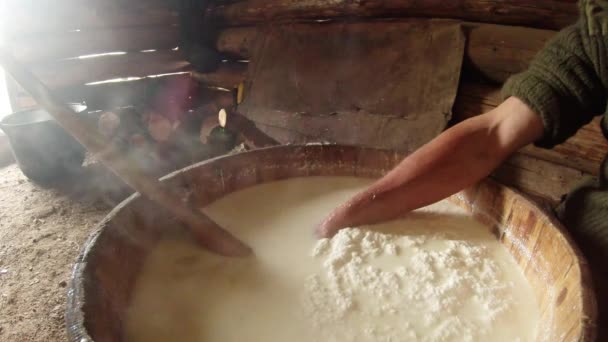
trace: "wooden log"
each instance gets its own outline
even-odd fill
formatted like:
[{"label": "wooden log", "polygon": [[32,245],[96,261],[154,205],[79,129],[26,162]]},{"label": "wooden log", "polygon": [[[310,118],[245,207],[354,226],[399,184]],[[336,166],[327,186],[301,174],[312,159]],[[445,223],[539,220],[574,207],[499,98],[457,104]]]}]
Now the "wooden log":
[{"label": "wooden log", "polygon": [[14,36],[6,42],[6,46],[22,63],[29,63],[75,57],[96,54],[121,51],[130,52],[136,52],[144,50],[162,50],[176,48],[179,44],[179,33],[177,27],[148,27],[144,28],[137,27],[133,28],[115,28],[90,31],[75,31],[63,33],[35,34]]},{"label": "wooden log", "polygon": [[553,205],[557,204],[563,195],[567,194],[570,190],[587,175],[579,170],[520,153],[516,153],[493,172],[492,177],[498,180],[502,183],[510,186],[529,194],[546,199]]},{"label": "wooden log", "polygon": [[438,0],[426,1],[404,0],[376,0],[362,1],[340,0],[333,1],[317,0],[250,0],[227,5],[218,5],[206,14],[212,18],[233,26],[275,21],[313,20],[337,18],[349,19],[355,17],[365,18],[376,17],[420,17],[460,19],[470,21],[494,23],[553,29],[559,29],[575,22],[578,16],[577,2],[573,0],[536,0],[532,2],[524,2],[516,0],[495,0],[491,1],[473,0],[460,0],[444,1]]},{"label": "wooden log", "polygon": [[192,72],[192,77],[196,80],[208,86],[224,88],[230,90],[237,87],[242,82],[245,80],[247,68],[247,64],[241,63],[223,63],[215,72],[206,73]]},{"label": "wooden log", "polygon": [[188,70],[189,63],[185,60],[179,51],[173,51],[169,50],[150,53],[128,53],[121,55],[92,58],[63,60],[52,62],[35,64],[31,66],[33,72],[51,88],[55,88],[82,85],[115,79],[138,78],[162,74],[173,73]]},{"label": "wooden log", "polygon": [[90,110],[95,110],[110,109],[138,105],[144,102],[146,91],[151,83],[157,80],[143,79],[139,81],[111,83],[87,86],[83,85],[72,86],[56,89],[55,93],[66,102],[85,102]]},{"label": "wooden log", "polygon": [[[597,176],[599,172],[599,167],[608,150],[608,141],[603,135],[599,125],[601,118],[597,117],[583,127],[573,136],[565,142],[549,150],[531,145],[525,147],[518,153],[525,155],[584,172],[584,173]],[[499,105],[501,101],[500,88],[494,86],[475,83],[462,82],[460,86],[459,92],[455,102],[454,111],[454,121],[458,122],[470,117],[487,112]]]},{"label": "wooden log", "polygon": [[[86,86],[82,85],[64,87],[55,89],[54,93],[66,103],[86,103],[89,111],[100,110],[110,110],[123,107],[141,106],[154,99],[158,88],[164,84],[178,82],[182,84],[190,80],[190,75],[186,74],[170,75],[160,77],[148,78],[125,82],[106,83]],[[10,85],[9,94],[13,111],[31,109],[38,106],[32,97],[9,77],[6,82]],[[225,92],[204,88],[195,98],[184,100],[189,103],[183,109],[187,110],[195,107],[198,102],[214,101],[216,97],[223,96]],[[229,99],[233,97],[228,94]],[[171,100],[166,98],[162,100]]]},{"label": "wooden log", "polygon": [[251,56],[261,30],[256,27],[239,27],[237,28],[229,28],[221,31],[218,35],[216,46],[218,51],[245,59],[249,59]]},{"label": "wooden log", "polygon": [[500,87],[492,85],[462,79],[458,91],[453,110],[453,121],[458,122],[487,112],[493,109],[501,103],[501,96]]},{"label": "wooden log", "polygon": [[486,24],[464,23],[463,27],[467,40],[464,63],[465,73],[478,73],[490,80],[501,84],[512,75],[525,70],[533,58],[543,47],[549,39],[555,35],[556,31],[502,25]]},{"label": "wooden log", "polygon": [[77,30],[85,31],[92,29],[113,27],[158,26],[168,27],[179,24],[175,1],[152,0],[148,1],[110,0],[63,0],[59,2],[52,0],[38,0],[34,1],[14,0],[4,0],[0,9],[0,14],[3,19],[0,23],[0,29],[4,35],[11,36],[17,34],[52,32],[65,32]]},{"label": "wooden log", "polygon": [[[110,83],[91,86],[78,85],[65,87],[54,89],[55,94],[66,103],[81,103],[86,102],[88,109],[93,110],[105,109],[129,106],[138,104],[143,101],[146,87],[142,86],[146,81],[151,81],[151,79],[143,79],[138,81]],[[39,104],[35,101],[31,95],[18,84],[8,74],[6,80],[8,93],[11,104],[11,110],[15,112],[39,108]]]},{"label": "wooden log", "polygon": [[205,92],[203,96],[207,100],[207,103],[213,103],[217,108],[216,114],[221,108],[227,109],[232,108],[236,108],[237,102],[236,104],[236,99],[232,91],[228,92],[223,90],[219,90],[214,87],[205,87]]},{"label": "wooden log", "polygon": [[[185,111],[199,107],[204,104],[213,104],[215,114],[221,108],[233,108],[235,105],[233,92],[222,91],[202,85],[197,86],[194,94],[190,94],[187,98],[176,89],[193,82],[189,73],[152,78],[148,78],[127,82],[108,83],[85,86],[81,85],[55,89],[55,93],[66,103],[86,103],[89,111],[102,110],[112,110],[124,107],[138,107],[149,105],[151,101],[159,102],[172,108],[177,104],[170,104],[176,101],[180,110]],[[37,107],[35,100],[24,90],[13,81],[9,76],[6,82],[13,86],[8,90],[12,101],[12,107],[14,111],[29,109]],[[162,112],[167,112],[166,108],[156,108]],[[199,85],[196,81],[193,85]]]},{"label": "wooden log", "polygon": [[128,82],[107,83],[94,85],[80,85],[56,89],[55,93],[66,102],[86,102],[88,108],[93,110],[108,109],[130,106],[137,106],[142,105],[153,99],[158,88],[169,82],[184,84],[190,79],[190,74],[181,74],[150,78],[145,78]]},{"label": "wooden log", "polygon": [[[526,69],[529,63],[537,53],[556,32],[551,30],[544,30],[522,27],[517,27],[501,25],[472,23],[463,23],[463,29],[467,38],[467,45],[465,51],[465,73],[478,73],[492,81],[502,83],[510,76]],[[242,27],[238,28],[231,28],[223,31],[219,34],[216,45],[219,51],[245,59],[250,59],[257,40],[264,34],[261,30],[255,27]]]},{"label": "wooden log", "polygon": [[563,143],[550,150],[543,149],[532,146],[525,148],[522,153],[530,154],[548,160],[561,163],[564,165],[570,165],[575,168],[582,170],[592,175],[598,176],[600,171],[600,166],[608,151],[608,140],[603,135],[600,128],[601,117],[596,117],[588,124],[584,126],[572,137]]}]

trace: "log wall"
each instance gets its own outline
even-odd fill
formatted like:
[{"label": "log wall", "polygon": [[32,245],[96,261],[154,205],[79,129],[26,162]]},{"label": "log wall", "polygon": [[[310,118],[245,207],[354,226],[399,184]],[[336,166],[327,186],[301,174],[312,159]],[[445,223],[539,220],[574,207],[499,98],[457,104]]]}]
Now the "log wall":
[{"label": "log wall", "polygon": [[[529,62],[544,45],[555,33],[555,31],[512,26],[466,22],[462,25],[467,38],[464,66],[467,73],[472,74],[478,74],[491,81],[498,83],[502,83],[511,75],[524,70]],[[249,59],[257,40],[263,33],[263,29],[256,26],[230,28],[222,31],[218,36],[216,46],[218,50],[242,59]]]},{"label": "log wall", "polygon": [[[403,20],[408,17],[426,17],[460,19],[467,39],[462,80],[454,110],[454,123],[489,110],[500,104],[500,85],[510,76],[525,69],[532,58],[557,31],[577,20],[577,0],[537,0],[525,3],[516,0],[494,1],[465,0],[449,1],[371,0],[367,1],[271,0],[250,0],[234,2],[217,2],[199,15],[202,20],[222,27],[216,41],[216,48],[229,58],[216,72],[191,74],[197,81],[212,88],[232,89],[247,78],[247,61],[254,58],[252,50],[263,31],[262,25],[301,22],[317,25],[330,21]],[[6,34],[5,41],[16,55],[68,100],[86,99],[95,106],[124,105],[142,98],[150,90],[149,83],[158,83],[159,79],[150,76],[187,72],[191,69],[181,51],[173,49],[179,45],[179,16],[173,1],[84,0],[62,0],[63,7],[49,0],[26,1],[8,0],[2,10],[11,12],[0,25]],[[596,119],[570,140],[550,151],[530,146],[523,149],[495,173],[495,177],[506,183],[555,203],[568,188],[583,177],[597,175],[599,165],[608,146],[598,127]],[[265,131],[273,131],[284,140],[302,142],[313,139],[286,128],[264,127]],[[10,87],[19,108],[34,105],[14,84]],[[119,83],[103,83],[108,80],[126,78],[137,81]],[[93,58],[86,56],[118,51],[118,54]],[[206,94],[213,103],[215,97],[227,98],[221,94],[213,95],[212,90]],[[168,78],[190,77],[185,74]]]},{"label": "log wall", "polygon": [[397,18],[412,17],[460,19],[468,21],[516,25],[541,28],[560,29],[574,22],[578,16],[577,0],[537,0],[531,1],[509,0],[428,0],[424,1],[408,0],[371,0],[363,1],[341,0],[328,1],[324,0],[247,0],[225,5],[219,5],[209,11],[206,15],[227,25],[238,26],[256,24],[272,21],[276,22],[300,20],[352,19],[369,18]]},{"label": "log wall", "polygon": [[[115,92],[96,92],[87,86],[109,81],[150,79],[150,83],[158,83],[149,76],[169,74],[188,71],[189,65],[178,47],[180,43],[178,2],[157,0],[145,1],[111,0],[64,0],[60,1],[40,0],[5,0],[0,8],[3,20],[0,24],[4,47],[28,67],[52,89],[64,95],[65,100],[95,103],[112,103],[116,105],[129,105],[142,96],[142,83],[130,85],[122,84],[117,86],[123,93],[120,103],[107,96]],[[36,105],[28,95],[9,79],[9,89],[14,110],[22,110]]]},{"label": "log wall", "polygon": [[[495,13],[511,13],[505,17],[476,17],[471,12],[456,16],[475,20],[478,22],[462,22],[467,41],[463,70],[463,76],[454,108],[454,123],[495,108],[501,101],[500,86],[509,76],[524,70],[536,54],[557,32],[553,29],[563,27],[576,19],[576,1],[536,1],[531,6],[538,15],[543,5],[550,12],[557,8],[568,9],[567,11],[549,15],[550,19],[521,16],[513,16],[511,10],[499,10]],[[608,145],[599,128],[599,117],[583,128],[571,139],[551,150],[527,146],[508,160],[494,173],[494,177],[554,206],[570,188],[587,176],[597,176],[600,164],[608,149]],[[217,49],[237,58],[251,59],[256,42],[263,33],[263,26],[255,24],[265,20],[274,20],[279,26],[283,20],[306,20],[312,25],[322,25],[324,22],[312,23],[310,19],[354,15],[351,10],[359,17],[376,16],[388,7],[365,10],[353,9],[354,4],[341,3],[332,10],[316,1],[300,1],[301,8],[288,1],[270,1],[254,0],[216,8],[211,15],[222,17],[230,27],[220,32],[216,43]],[[276,136],[296,142],[304,142],[313,139],[285,128],[263,127],[268,131],[274,131]],[[490,1],[496,9],[515,6],[515,2],[505,1],[500,4]],[[544,28],[537,28],[486,23],[480,21],[504,22]],[[430,7],[425,13],[431,16],[441,16]],[[420,13],[406,11],[408,15],[420,15]]]},{"label": "log wall", "polygon": [[[217,114],[220,108],[230,108],[233,104],[232,89],[240,82],[238,78],[243,75],[242,63],[225,63],[215,72],[193,76],[188,57],[204,67],[206,63],[215,65],[218,61],[206,57],[193,58],[193,51],[200,51],[201,42],[196,42],[198,50],[192,48],[192,27],[204,27],[203,23],[192,22],[192,17],[200,21],[200,10],[207,2],[175,0],[3,0],[0,5],[0,28],[2,48],[10,52],[36,75],[65,102],[86,102],[89,113],[82,115],[102,133],[109,143],[115,143],[131,161],[151,174],[160,175],[220,153],[206,143],[207,134],[203,134],[202,123],[209,118],[212,126],[217,125]],[[38,107],[34,100],[8,76],[7,81],[13,112]],[[237,76],[226,83],[226,75]]]}]

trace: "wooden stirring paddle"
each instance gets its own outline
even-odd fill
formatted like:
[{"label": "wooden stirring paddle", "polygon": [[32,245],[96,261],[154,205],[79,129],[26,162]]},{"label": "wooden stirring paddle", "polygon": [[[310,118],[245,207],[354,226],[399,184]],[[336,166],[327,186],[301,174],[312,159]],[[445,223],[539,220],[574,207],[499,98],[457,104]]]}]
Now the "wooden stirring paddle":
[{"label": "wooden stirring paddle", "polygon": [[130,186],[144,196],[169,210],[181,221],[186,224],[190,231],[201,245],[211,251],[224,256],[235,256],[242,257],[250,255],[252,251],[248,246],[220,227],[212,220],[201,212],[183,203],[177,194],[169,190],[156,179],[150,177],[129,163],[115,146],[105,141],[97,131],[91,129],[85,125],[74,111],[56,98],[51,92],[40,80],[24,67],[8,52],[0,50],[0,63],[25,90],[29,92],[36,101],[55,118],[57,122],[99,160]]}]

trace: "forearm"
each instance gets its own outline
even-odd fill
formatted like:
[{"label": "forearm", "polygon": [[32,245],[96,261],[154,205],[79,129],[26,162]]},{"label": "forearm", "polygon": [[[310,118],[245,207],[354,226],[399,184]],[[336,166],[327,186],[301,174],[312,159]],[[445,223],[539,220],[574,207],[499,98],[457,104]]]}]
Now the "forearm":
[{"label": "forearm", "polygon": [[358,226],[393,219],[407,212],[438,201],[471,185],[485,177],[509,155],[515,150],[535,139],[542,134],[542,125],[539,119],[531,133],[520,134],[521,130],[516,126],[522,123],[505,123],[500,119],[512,115],[518,115],[517,111],[531,111],[517,99],[508,100],[492,112],[467,120],[451,128],[429,143],[405,159],[394,169],[370,187],[337,209],[321,226],[321,235],[332,235],[334,230],[348,226]]},{"label": "forearm", "polygon": [[404,213],[435,202],[450,195],[488,175],[502,159],[500,155],[493,155],[486,150],[487,142],[487,132],[477,129],[478,123],[484,117],[478,117],[452,128],[402,161],[399,165],[384,177],[343,205],[335,213],[337,221],[333,224],[344,226],[356,226],[376,223],[381,221],[393,219]]}]

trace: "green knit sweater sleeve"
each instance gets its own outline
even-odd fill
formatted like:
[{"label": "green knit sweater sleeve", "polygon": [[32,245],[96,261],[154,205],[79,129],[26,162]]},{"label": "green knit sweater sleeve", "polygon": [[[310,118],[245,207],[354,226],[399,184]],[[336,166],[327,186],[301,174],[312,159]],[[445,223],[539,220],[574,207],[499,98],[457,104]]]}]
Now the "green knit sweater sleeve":
[{"label": "green knit sweater sleeve", "polygon": [[606,112],[608,67],[607,62],[606,40],[608,29],[608,0],[585,0],[580,2],[581,8],[581,17],[577,23],[561,31],[539,52],[526,71],[512,77],[503,85],[503,97],[515,96],[529,105],[543,120],[545,131],[544,136],[535,143],[539,146],[550,148],[562,142],[574,134],[582,126],[590,121],[594,115],[600,115]]}]

